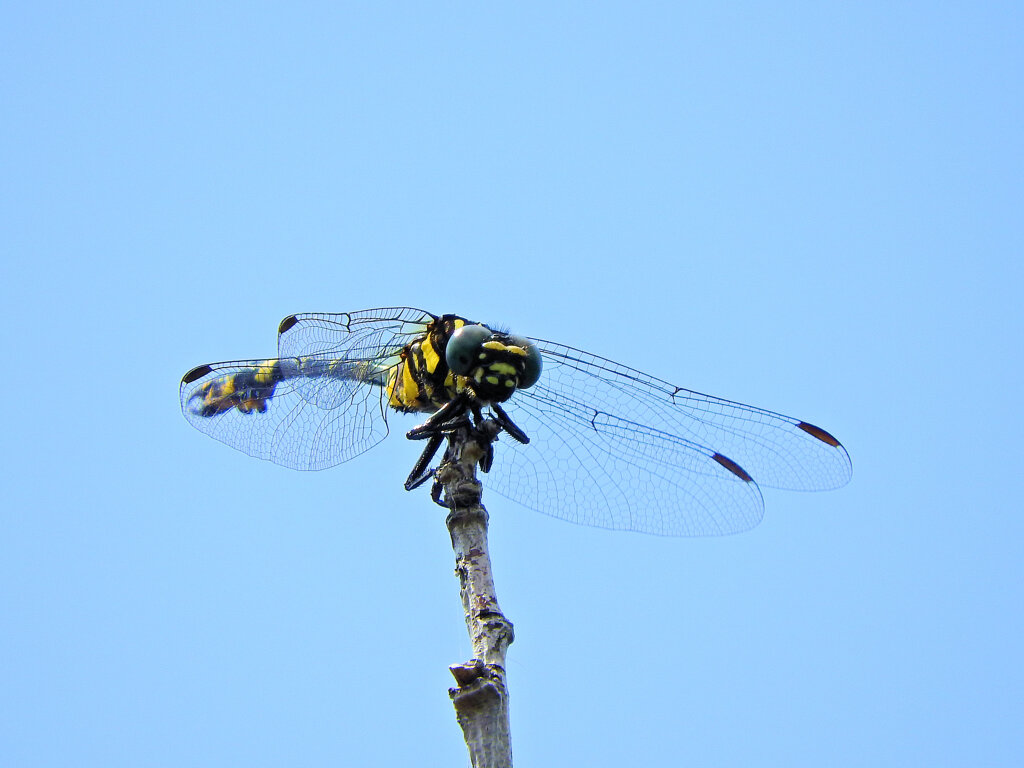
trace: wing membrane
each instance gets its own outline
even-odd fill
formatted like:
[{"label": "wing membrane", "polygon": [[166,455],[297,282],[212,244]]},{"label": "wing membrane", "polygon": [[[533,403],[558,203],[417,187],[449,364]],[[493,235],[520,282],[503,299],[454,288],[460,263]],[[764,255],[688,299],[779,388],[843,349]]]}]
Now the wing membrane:
[{"label": "wing membrane", "polygon": [[762,486],[790,490],[825,490],[837,488],[848,482],[852,474],[852,465],[844,447],[824,430],[789,416],[688,390],[595,355],[552,342],[536,340],[544,357],[544,382],[548,389],[561,393],[593,412],[606,413],[671,434],[724,455],[736,462]]},{"label": "wing membrane", "polygon": [[199,430],[247,454],[295,469],[319,470],[345,462],[378,444],[388,433],[384,387],[389,370],[398,363],[398,352],[422,331],[432,316],[417,309],[393,308],[338,315],[315,314],[290,316],[280,323],[279,358],[271,360],[246,360],[205,365],[192,370],[183,379],[180,392],[181,406],[186,419]]},{"label": "wing membrane", "polygon": [[347,356],[362,360],[390,356],[418,335],[423,333],[426,324],[435,319],[431,313],[411,308],[382,308],[349,313],[309,313],[293,315],[283,320],[279,328],[278,357],[300,356],[318,354],[338,357]]},{"label": "wing membrane", "polygon": [[756,525],[763,517],[763,500],[758,486],[819,491],[847,483],[853,470],[846,450],[826,431],[788,416],[687,390],[601,357],[552,342],[536,340],[545,361],[541,381],[532,388],[516,392],[507,407],[510,415],[532,440],[527,446],[503,440],[485,486],[526,506],[561,519],[593,526],[675,536],[716,535],[740,532]]},{"label": "wing membrane", "polygon": [[721,535],[746,530],[756,525],[763,517],[763,501],[756,483],[744,480],[716,459],[714,452],[677,436],[604,413],[595,419],[592,409],[540,384],[534,388],[517,393],[510,415],[532,440],[525,446],[510,440],[501,442],[491,472],[484,481],[485,487],[545,514],[585,525],[671,536]]}]

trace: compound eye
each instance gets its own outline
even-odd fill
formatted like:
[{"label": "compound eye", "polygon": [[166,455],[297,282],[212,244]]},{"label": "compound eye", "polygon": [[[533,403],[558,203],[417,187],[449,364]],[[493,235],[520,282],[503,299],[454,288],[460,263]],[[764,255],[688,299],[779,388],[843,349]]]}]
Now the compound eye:
[{"label": "compound eye", "polygon": [[445,354],[449,369],[454,373],[460,375],[468,375],[476,363],[482,344],[493,335],[491,330],[482,325],[467,325],[460,328],[453,333],[448,342]]},{"label": "compound eye", "polygon": [[523,371],[516,387],[523,389],[531,387],[539,380],[542,369],[542,360],[540,352],[538,348],[533,342],[521,337],[513,337],[513,342],[527,351],[527,355]]}]

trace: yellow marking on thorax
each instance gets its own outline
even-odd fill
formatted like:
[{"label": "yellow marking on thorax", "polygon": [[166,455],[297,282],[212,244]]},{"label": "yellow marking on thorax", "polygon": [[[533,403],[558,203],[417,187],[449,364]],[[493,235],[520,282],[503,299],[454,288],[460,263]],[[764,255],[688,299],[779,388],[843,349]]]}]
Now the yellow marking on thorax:
[{"label": "yellow marking on thorax", "polygon": [[404,361],[391,370],[388,375],[387,388],[389,405],[397,408],[403,405],[399,399],[398,386],[400,368],[404,368]]},{"label": "yellow marking on thorax", "polygon": [[[424,348],[424,359],[428,373],[433,374],[435,373],[441,361],[441,352],[434,345],[434,340],[432,336],[428,334],[426,341],[428,341]],[[465,325],[465,321],[456,318],[452,323],[453,327],[452,333]],[[445,387],[448,388],[450,382],[451,374],[445,379]],[[450,335],[448,340],[450,342]]]},{"label": "yellow marking on thorax", "polygon": [[402,391],[401,396],[404,403],[408,405],[415,401],[419,393],[419,387],[414,378],[412,372],[412,364],[410,360],[406,359],[403,366],[403,370]]},{"label": "yellow marking on thorax", "polygon": [[[429,332],[421,340],[411,344],[403,354],[400,363],[388,373],[387,387],[388,405],[400,410],[428,411],[441,407],[457,394],[465,389],[467,384],[465,377],[455,376],[449,370],[443,383],[443,392],[431,379],[437,372],[443,360],[443,354],[435,345],[435,335]],[[462,320],[457,319],[451,322],[455,330],[467,324]],[[417,381],[418,376],[423,383]]]},{"label": "yellow marking on thorax", "polygon": [[388,398],[389,404],[397,409],[412,408],[419,393],[419,389],[413,377],[408,359],[403,359],[388,375]]},{"label": "yellow marking on thorax", "polygon": [[441,359],[438,352],[434,346],[433,340],[429,335],[421,346],[423,353],[425,365],[428,373],[432,374],[436,371]]}]

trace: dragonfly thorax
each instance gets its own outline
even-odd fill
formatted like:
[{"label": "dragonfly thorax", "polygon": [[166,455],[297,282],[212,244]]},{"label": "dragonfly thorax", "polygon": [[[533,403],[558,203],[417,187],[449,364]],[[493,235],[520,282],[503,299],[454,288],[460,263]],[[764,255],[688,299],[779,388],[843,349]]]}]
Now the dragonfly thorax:
[{"label": "dragonfly thorax", "polygon": [[435,412],[464,392],[482,404],[506,402],[517,389],[524,389],[536,382],[540,372],[540,354],[535,345],[524,338],[494,331],[482,325],[469,323],[457,315],[443,315],[430,322],[421,337],[410,342],[400,353],[400,362],[389,374],[387,386],[389,406],[399,411]]}]

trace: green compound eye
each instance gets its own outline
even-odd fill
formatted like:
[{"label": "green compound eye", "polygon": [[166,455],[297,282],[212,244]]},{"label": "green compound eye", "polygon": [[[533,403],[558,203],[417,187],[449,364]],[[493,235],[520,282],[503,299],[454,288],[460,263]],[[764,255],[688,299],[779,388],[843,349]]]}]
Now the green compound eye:
[{"label": "green compound eye", "polygon": [[518,388],[523,389],[531,387],[539,380],[542,369],[542,361],[540,352],[536,345],[522,337],[512,337],[512,342],[526,350],[527,355],[523,373],[518,382]]},{"label": "green compound eye", "polygon": [[460,375],[468,375],[477,361],[478,355],[482,344],[493,335],[491,330],[482,325],[466,325],[455,331],[450,338],[447,345],[445,355],[449,369],[454,373]]}]

